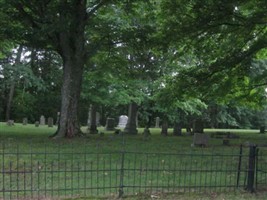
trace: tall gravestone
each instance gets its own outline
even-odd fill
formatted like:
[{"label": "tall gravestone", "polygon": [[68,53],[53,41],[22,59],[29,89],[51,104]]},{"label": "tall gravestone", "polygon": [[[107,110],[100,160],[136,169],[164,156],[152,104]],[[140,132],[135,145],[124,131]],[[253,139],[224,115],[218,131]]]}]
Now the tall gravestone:
[{"label": "tall gravestone", "polygon": [[136,118],[138,110],[138,105],[134,102],[132,102],[129,106],[128,117],[129,115],[128,120],[126,126],[124,130],[125,133],[129,134],[134,135],[138,133],[136,121]]},{"label": "tall gravestone", "polygon": [[157,116],[156,119],[155,128],[159,128],[160,120],[159,116],[158,118]]},{"label": "tall gravestone", "polygon": [[128,120],[128,117],[125,115],[121,115],[119,118],[119,122],[117,126],[119,128],[125,128]]},{"label": "tall gravestone", "polygon": [[115,129],[115,119],[113,118],[107,118],[106,123],[106,125],[105,130],[110,131],[116,130]]},{"label": "tall gravestone", "polygon": [[40,125],[45,125],[46,123],[45,117],[42,115],[40,118]]},{"label": "tall gravestone", "polygon": [[53,127],[53,118],[51,117],[49,117],[47,121],[48,127]]}]

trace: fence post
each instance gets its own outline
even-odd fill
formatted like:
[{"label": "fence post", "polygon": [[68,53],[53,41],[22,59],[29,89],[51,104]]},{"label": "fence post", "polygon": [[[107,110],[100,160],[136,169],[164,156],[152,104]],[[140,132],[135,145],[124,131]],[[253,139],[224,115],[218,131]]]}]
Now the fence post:
[{"label": "fence post", "polygon": [[124,157],[125,153],[126,152],[122,151],[121,159],[121,163],[120,176],[120,180],[119,193],[119,197],[120,199],[123,195],[124,191],[123,192],[124,184]]},{"label": "fence post", "polygon": [[240,146],[239,161],[238,165],[237,180],[237,189],[239,187],[240,175],[241,170],[242,156],[242,152],[243,148],[242,147],[242,143]]},{"label": "fence post", "polygon": [[122,143],[121,156],[121,160],[120,175],[120,179],[119,194],[119,198],[123,198],[122,197],[124,193],[124,189],[123,191],[124,185],[124,167],[125,151],[125,147],[124,134],[122,131]]},{"label": "fence post", "polygon": [[252,145],[251,147],[250,145],[249,155],[248,172],[248,177],[246,190],[247,190],[252,193],[253,191],[254,193],[254,184],[255,172],[255,168],[256,152],[256,147],[257,147],[256,145]]},{"label": "fence post", "polygon": [[256,153],[256,161],[254,162],[256,162],[255,166],[256,172],[256,177],[255,190],[257,190],[258,176],[258,162],[259,148],[257,148]]}]

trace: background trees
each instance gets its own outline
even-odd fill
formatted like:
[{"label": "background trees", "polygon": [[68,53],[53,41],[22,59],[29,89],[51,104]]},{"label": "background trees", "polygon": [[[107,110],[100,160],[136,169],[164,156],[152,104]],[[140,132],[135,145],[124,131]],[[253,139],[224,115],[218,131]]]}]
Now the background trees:
[{"label": "background trees", "polygon": [[[1,91],[2,114],[11,112],[12,118],[20,118],[26,115],[33,121],[42,114],[50,116],[61,110],[61,119],[57,137],[73,137],[80,134],[80,121],[85,122],[90,103],[99,106],[103,117],[119,115],[127,112],[126,105],[132,102],[139,105],[143,125],[151,126],[154,116],[159,115],[168,120],[171,125],[183,122],[183,127],[200,117],[207,126],[216,127],[255,127],[260,124],[254,123],[256,115],[255,109],[258,109],[266,103],[266,49],[267,45],[266,30],[266,6],[264,2],[252,1],[193,1],[176,0],[157,1],[153,0],[145,1],[45,1],[41,3],[36,1],[7,1],[1,0],[1,24],[0,35],[4,38],[1,42],[0,57],[6,58],[13,48],[21,46],[24,52],[30,52],[28,56],[23,56],[21,63],[11,61],[2,65],[0,69],[2,74]],[[6,96],[14,88],[14,97],[12,105]],[[9,83],[16,71],[17,75],[16,88]],[[81,90],[82,92],[81,104],[79,104]],[[249,116],[246,120],[243,116]]]}]

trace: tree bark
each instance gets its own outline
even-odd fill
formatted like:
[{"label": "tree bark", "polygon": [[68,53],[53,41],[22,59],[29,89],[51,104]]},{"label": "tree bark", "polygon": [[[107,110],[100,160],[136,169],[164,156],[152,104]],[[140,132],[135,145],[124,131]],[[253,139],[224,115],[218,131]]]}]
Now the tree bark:
[{"label": "tree bark", "polygon": [[204,123],[202,119],[197,119],[194,121],[193,132],[194,133],[204,133]]},{"label": "tree bark", "polygon": [[[17,79],[16,76],[18,75],[14,74],[13,80],[12,80],[10,88],[8,97],[6,107],[6,121],[10,120],[11,107],[14,95],[16,79]],[[20,45],[18,49],[17,55],[15,61],[15,63],[13,64],[18,65],[20,62],[22,53],[23,49],[24,48]]]},{"label": "tree bark", "polygon": [[173,133],[174,136],[181,136],[182,134],[182,127],[181,122],[177,121],[179,122],[175,122],[174,124]]},{"label": "tree bark", "polygon": [[92,104],[91,106],[90,121],[90,126],[89,130],[90,134],[97,134],[98,132],[97,128],[96,115],[97,111],[96,113],[96,106]]},{"label": "tree bark", "polygon": [[82,64],[77,61],[69,60],[64,64],[64,77],[62,89],[61,93],[62,97],[61,104],[61,114],[59,122],[59,129],[55,137],[66,137],[71,138],[75,136],[81,135],[80,127],[79,123],[78,114],[78,110],[81,87],[82,76],[83,68]]},{"label": "tree bark", "polygon": [[[61,91],[61,113],[59,126],[54,138],[59,138],[66,137],[71,138],[82,135],[79,122],[78,115],[79,100],[81,91],[82,77],[84,67],[85,63],[85,56],[86,54],[84,44],[85,46],[85,38],[86,12],[86,1],[81,1],[74,5],[73,11],[71,14],[71,22],[67,30],[58,33],[58,41],[59,39],[58,51],[61,56],[63,60],[63,83]],[[65,13],[61,13],[62,17],[62,23],[66,23],[65,18]]]},{"label": "tree bark", "polygon": [[164,119],[162,125],[161,135],[166,136],[168,135],[168,123],[166,119]]},{"label": "tree bark", "polygon": [[124,130],[124,132],[128,134],[135,135],[138,133],[137,127],[137,123],[136,118],[137,120],[138,105],[134,102],[132,102],[129,106],[128,116],[128,120],[126,126]]}]

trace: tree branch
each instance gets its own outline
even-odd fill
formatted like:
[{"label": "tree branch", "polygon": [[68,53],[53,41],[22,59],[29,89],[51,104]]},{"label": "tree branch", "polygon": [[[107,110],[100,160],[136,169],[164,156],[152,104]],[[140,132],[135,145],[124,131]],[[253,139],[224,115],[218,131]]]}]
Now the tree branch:
[{"label": "tree branch", "polygon": [[86,9],[87,13],[87,19],[91,17],[96,11],[107,3],[111,1],[109,0],[100,0],[98,4],[94,5],[92,8],[88,8]]},{"label": "tree branch", "polygon": [[18,3],[15,5],[15,6],[17,10],[21,13],[21,15],[25,17],[26,21],[26,23],[28,23],[34,28],[39,28],[38,24],[36,23],[31,15],[25,11],[22,4]]},{"label": "tree branch", "polygon": [[267,82],[264,82],[264,83],[252,85],[251,89],[252,87],[252,89],[264,86],[267,86]]}]

